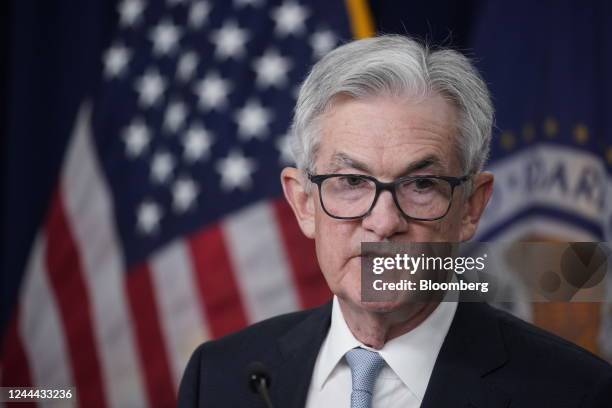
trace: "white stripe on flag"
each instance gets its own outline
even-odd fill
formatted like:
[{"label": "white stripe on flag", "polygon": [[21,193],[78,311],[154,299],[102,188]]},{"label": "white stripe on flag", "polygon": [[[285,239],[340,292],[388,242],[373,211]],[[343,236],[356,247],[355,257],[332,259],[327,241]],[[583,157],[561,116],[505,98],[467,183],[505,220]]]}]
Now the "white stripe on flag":
[{"label": "white stripe on flag", "polygon": [[156,253],[151,262],[151,273],[162,327],[165,337],[165,342],[173,372],[175,390],[177,388],[189,358],[195,348],[203,341],[209,338],[208,330],[205,325],[202,306],[197,293],[194,277],[195,272],[187,250],[184,245],[184,241],[178,240]]},{"label": "white stripe on flag", "polygon": [[[30,369],[33,386],[63,387],[74,386],[68,353],[58,309],[48,278],[45,260],[46,240],[39,234],[35,241],[30,255],[20,298],[20,304],[19,329]],[[63,405],[71,407],[74,403]]]},{"label": "white stripe on flag", "polygon": [[235,273],[237,283],[245,303],[245,307],[250,322],[254,322],[283,313],[297,310],[298,306],[296,290],[292,279],[290,265],[281,242],[282,238],[278,230],[276,218],[269,203],[259,203],[238,212],[227,218],[222,224],[228,253]]},{"label": "white stripe on flag", "polygon": [[143,386],[142,374],[138,362],[129,310],[126,298],[125,272],[116,234],[113,210],[108,187],[103,179],[97,158],[94,153],[93,138],[90,129],[91,108],[85,102],[80,109],[62,175],[61,185],[68,221],[75,236],[75,242],[83,261],[84,279],[91,298],[93,322],[97,347],[100,357],[106,391],[110,405],[114,407],[139,406],[146,405],[147,398]]}]

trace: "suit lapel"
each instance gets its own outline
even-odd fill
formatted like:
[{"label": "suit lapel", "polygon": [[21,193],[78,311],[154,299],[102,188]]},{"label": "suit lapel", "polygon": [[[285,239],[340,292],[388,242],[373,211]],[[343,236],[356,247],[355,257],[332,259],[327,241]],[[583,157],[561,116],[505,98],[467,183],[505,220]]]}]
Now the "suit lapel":
[{"label": "suit lapel", "polygon": [[272,371],[275,375],[271,389],[272,399],[277,407],[304,407],[314,367],[320,348],[329,328],[331,316],[331,302],[328,303],[314,310],[310,316],[278,340],[278,344],[280,353],[277,353]]},{"label": "suit lapel", "polygon": [[510,401],[509,397],[498,390],[486,379],[487,375],[507,362],[507,356],[498,323],[486,305],[481,303],[459,303],[455,317],[440,351],[421,408],[471,407],[476,408],[504,408],[509,406]]}]

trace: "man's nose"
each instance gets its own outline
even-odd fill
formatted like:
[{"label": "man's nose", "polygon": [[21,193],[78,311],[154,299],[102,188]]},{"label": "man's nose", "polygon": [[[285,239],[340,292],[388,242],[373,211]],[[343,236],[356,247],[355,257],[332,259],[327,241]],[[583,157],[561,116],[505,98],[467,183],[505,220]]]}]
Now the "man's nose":
[{"label": "man's nose", "polygon": [[387,238],[405,231],[407,226],[407,221],[396,205],[390,192],[388,191],[382,191],[374,207],[371,211],[362,221],[362,226],[366,229],[376,234],[381,239]]}]

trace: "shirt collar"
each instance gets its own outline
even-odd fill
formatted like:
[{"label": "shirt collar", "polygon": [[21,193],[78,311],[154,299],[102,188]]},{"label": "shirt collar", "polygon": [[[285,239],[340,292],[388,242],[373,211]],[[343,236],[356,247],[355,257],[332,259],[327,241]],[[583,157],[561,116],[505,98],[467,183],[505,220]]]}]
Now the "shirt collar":
[{"label": "shirt collar", "polygon": [[[381,350],[377,350],[388,365],[408,388],[422,401],[436,360],[452,321],[458,304],[454,302],[441,302],[431,314],[418,326],[412,330],[386,343]],[[337,297],[334,295],[330,328],[322,346],[319,360],[313,377],[314,385],[321,389],[347,351],[357,347],[371,348],[364,345],[355,338],[348,327],[340,309]]]}]

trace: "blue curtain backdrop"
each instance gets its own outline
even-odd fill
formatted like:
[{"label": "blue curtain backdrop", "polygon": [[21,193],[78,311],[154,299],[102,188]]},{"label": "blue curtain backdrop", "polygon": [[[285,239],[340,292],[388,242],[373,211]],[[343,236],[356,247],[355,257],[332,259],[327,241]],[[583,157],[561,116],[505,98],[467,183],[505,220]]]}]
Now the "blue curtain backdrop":
[{"label": "blue curtain backdrop", "polygon": [[3,2],[7,24],[2,24],[5,37],[2,63],[4,87],[0,91],[2,119],[1,126],[2,156],[0,168],[1,191],[0,224],[1,231],[0,260],[0,327],[4,327],[15,300],[25,263],[36,231],[43,219],[75,118],[76,110],[83,97],[93,85],[99,68],[99,55],[110,39],[115,23],[113,2],[99,1],[18,1]]}]

